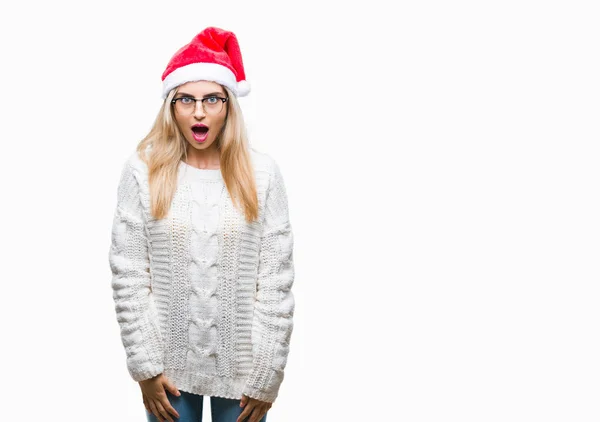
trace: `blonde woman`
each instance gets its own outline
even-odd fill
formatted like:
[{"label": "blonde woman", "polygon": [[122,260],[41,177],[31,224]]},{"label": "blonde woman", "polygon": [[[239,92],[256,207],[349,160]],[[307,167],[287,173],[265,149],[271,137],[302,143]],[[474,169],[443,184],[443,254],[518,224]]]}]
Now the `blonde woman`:
[{"label": "blonde woman", "polygon": [[140,386],[148,421],[202,421],[203,396],[210,396],[213,422],[264,422],[283,381],[293,326],[294,298],[291,289],[294,280],[293,241],[285,186],[279,166],[273,158],[250,147],[237,98],[249,93],[238,43],[234,33],[209,26],[176,52],[162,75],[164,101],[152,129],[124,164],[119,185],[109,258],[112,275],[113,297],[129,374]]}]

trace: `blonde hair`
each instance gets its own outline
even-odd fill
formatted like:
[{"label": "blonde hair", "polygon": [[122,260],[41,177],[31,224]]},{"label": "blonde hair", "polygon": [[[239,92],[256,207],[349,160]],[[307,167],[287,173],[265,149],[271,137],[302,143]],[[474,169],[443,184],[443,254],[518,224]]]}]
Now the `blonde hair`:
[{"label": "blonde hair", "polygon": [[[180,161],[187,157],[188,143],[178,127],[171,105],[171,101],[178,91],[177,87],[170,91],[161,107],[150,131],[140,142],[136,149],[139,156],[147,164],[150,196],[150,213],[158,220],[167,216],[177,188],[177,175]],[[255,179],[250,156],[248,139],[241,109],[235,95],[227,87],[222,86],[229,99],[226,103],[227,107],[227,116],[223,127],[215,141],[220,154],[220,168],[224,181],[234,205],[243,213],[248,222],[258,220],[258,199]],[[145,153],[150,145],[150,153]]]}]

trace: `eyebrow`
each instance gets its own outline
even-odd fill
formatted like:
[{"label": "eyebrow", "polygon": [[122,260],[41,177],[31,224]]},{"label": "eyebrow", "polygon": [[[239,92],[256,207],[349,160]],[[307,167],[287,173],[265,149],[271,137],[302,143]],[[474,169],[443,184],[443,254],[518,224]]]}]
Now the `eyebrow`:
[{"label": "eyebrow", "polygon": [[[207,94],[206,94],[202,97],[205,98],[211,96],[219,95],[224,96],[225,94],[221,92],[212,92]],[[178,95],[193,97],[193,96],[194,95],[183,92],[178,92]]]}]

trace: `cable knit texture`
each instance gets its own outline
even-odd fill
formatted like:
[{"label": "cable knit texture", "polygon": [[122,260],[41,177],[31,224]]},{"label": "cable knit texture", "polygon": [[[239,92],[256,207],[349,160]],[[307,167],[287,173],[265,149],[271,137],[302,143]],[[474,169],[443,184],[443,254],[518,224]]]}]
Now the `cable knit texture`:
[{"label": "cable knit texture", "polygon": [[158,220],[151,216],[147,166],[135,152],[124,163],[120,180],[109,255],[116,314],[126,355],[127,368],[132,378],[140,382],[163,372],[180,390],[202,395],[241,399],[242,395],[273,403],[283,380],[293,326],[294,298],[291,289],[294,281],[293,236],[284,181],[278,165],[270,156],[250,148],[259,199],[259,220],[247,223],[242,213],[234,207],[219,170],[198,169],[183,162],[179,163],[178,186],[168,216]]}]

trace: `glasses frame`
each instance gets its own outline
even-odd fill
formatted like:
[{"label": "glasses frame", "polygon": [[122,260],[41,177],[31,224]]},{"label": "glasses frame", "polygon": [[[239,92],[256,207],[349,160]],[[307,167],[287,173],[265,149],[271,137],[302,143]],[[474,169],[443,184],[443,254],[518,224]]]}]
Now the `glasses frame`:
[{"label": "glasses frame", "polygon": [[[222,110],[223,104],[230,99],[227,97],[223,97],[212,95],[207,97],[199,99],[189,96],[183,96],[172,100],[171,102],[175,107],[177,101],[186,98],[194,101],[194,105],[192,114],[196,113],[198,102],[201,102],[204,113],[211,114],[207,110],[205,106],[205,101],[212,98],[216,98],[222,101],[220,113]],[[217,114],[219,113],[214,113]]]}]

